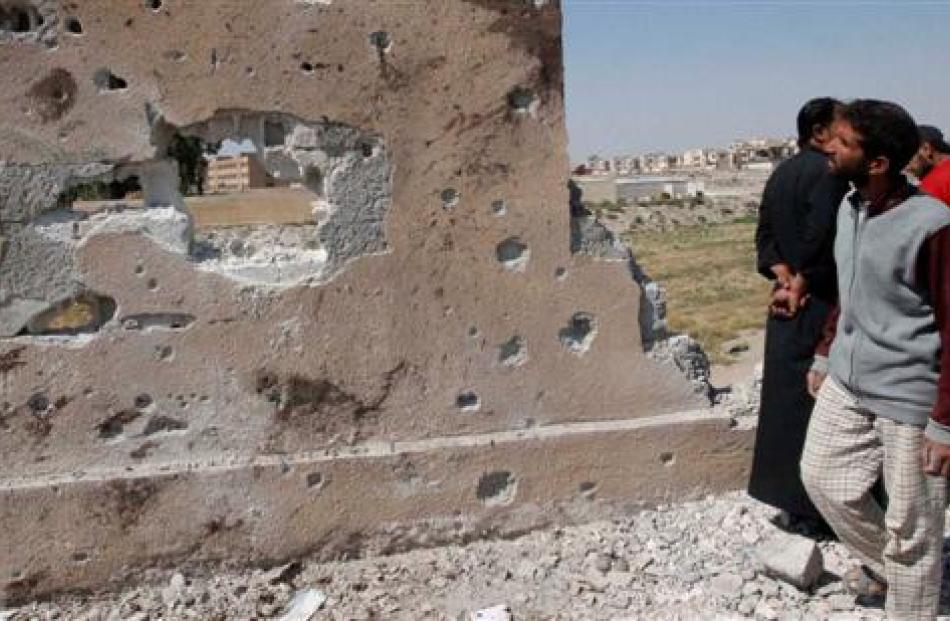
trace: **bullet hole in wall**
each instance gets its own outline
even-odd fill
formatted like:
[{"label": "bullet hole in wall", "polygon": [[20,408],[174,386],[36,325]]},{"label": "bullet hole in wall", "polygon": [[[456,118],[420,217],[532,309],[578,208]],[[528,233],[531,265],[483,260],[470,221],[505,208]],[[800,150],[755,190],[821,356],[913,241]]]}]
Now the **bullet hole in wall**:
[{"label": "bullet hole in wall", "polygon": [[517,490],[517,480],[510,471],[494,471],[481,476],[478,482],[476,490],[476,497],[488,506],[498,506],[510,504],[514,500]]},{"label": "bullet hole in wall", "polygon": [[559,341],[573,353],[581,355],[588,351],[597,333],[597,325],[595,317],[588,313],[580,312],[574,314],[566,327],[560,330],[558,335]]},{"label": "bullet hole in wall", "polygon": [[112,71],[106,68],[101,68],[94,73],[93,80],[94,84],[100,92],[120,91],[128,88],[128,82],[123,78],[112,73]]},{"label": "bullet hole in wall", "polygon": [[50,406],[49,400],[44,393],[35,393],[28,399],[27,404],[31,411],[35,414],[46,412]]},{"label": "bullet hole in wall", "polygon": [[169,433],[186,430],[189,425],[183,421],[168,416],[160,415],[151,417],[142,433],[147,436],[163,433]]},{"label": "bullet hole in wall", "polygon": [[580,495],[588,499],[593,499],[596,493],[598,487],[597,483],[590,481],[585,481],[579,484],[578,489]]},{"label": "bullet hole in wall", "polygon": [[533,90],[521,87],[517,87],[508,93],[507,100],[510,108],[519,113],[529,113],[534,111],[538,103],[538,99],[536,94]]},{"label": "bullet hole in wall", "polygon": [[306,483],[308,488],[313,489],[321,489],[325,482],[324,478],[322,474],[318,472],[314,472],[308,474],[306,478]]},{"label": "bullet hole in wall", "polygon": [[392,40],[388,32],[380,30],[381,31],[376,31],[370,34],[369,39],[371,46],[375,48],[379,54],[384,54],[390,51],[392,46]]},{"label": "bullet hole in wall", "polygon": [[508,271],[524,271],[530,255],[528,246],[524,243],[516,236],[506,239],[497,245],[496,250],[496,258]]},{"label": "bullet hole in wall", "polygon": [[68,17],[65,22],[65,27],[67,32],[74,35],[83,35],[83,27],[81,22],[78,18],[74,17]]},{"label": "bullet hole in wall", "polygon": [[122,410],[112,415],[97,425],[98,436],[102,439],[107,440],[116,438],[124,432],[125,426],[137,420],[141,415],[140,411],[132,410]]},{"label": "bullet hole in wall", "polygon": [[122,318],[121,322],[124,329],[132,331],[139,331],[164,330],[175,331],[184,330],[194,323],[195,319],[193,315],[182,313],[145,313],[127,316]]},{"label": "bullet hole in wall", "polygon": [[18,2],[8,2],[0,3],[0,32],[6,32],[19,34],[35,32],[44,24],[44,20],[38,9],[32,3],[20,1]]},{"label": "bullet hole in wall", "polygon": [[456,399],[456,406],[460,411],[468,413],[478,411],[480,408],[480,400],[477,394],[473,392],[466,392],[459,395]]},{"label": "bullet hole in wall", "polygon": [[509,367],[518,367],[524,365],[528,359],[526,340],[519,335],[515,335],[510,339],[499,346],[499,362],[503,365]]},{"label": "bullet hole in wall", "polygon": [[440,195],[443,206],[444,209],[449,210],[457,206],[460,201],[460,194],[453,188],[447,188],[442,191]]}]

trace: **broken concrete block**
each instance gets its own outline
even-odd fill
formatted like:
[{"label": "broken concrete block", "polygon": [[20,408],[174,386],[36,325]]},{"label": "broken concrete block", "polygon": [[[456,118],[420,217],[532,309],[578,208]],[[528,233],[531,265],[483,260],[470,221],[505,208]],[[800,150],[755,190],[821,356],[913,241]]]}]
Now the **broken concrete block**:
[{"label": "broken concrete block", "polygon": [[801,536],[785,533],[778,533],[764,543],[758,550],[758,557],[766,572],[771,576],[789,583],[804,591],[815,584],[823,570],[823,556],[815,541]]},{"label": "broken concrete block", "polygon": [[710,591],[717,595],[725,597],[734,597],[739,595],[742,590],[744,582],[740,575],[732,573],[726,573],[714,577],[711,581],[710,586]]}]

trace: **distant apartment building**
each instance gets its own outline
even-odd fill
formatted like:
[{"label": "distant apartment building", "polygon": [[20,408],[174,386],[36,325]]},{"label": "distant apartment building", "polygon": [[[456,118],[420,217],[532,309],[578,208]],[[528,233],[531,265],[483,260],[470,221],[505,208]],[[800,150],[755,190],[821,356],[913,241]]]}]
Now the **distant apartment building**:
[{"label": "distant apartment building", "polygon": [[605,175],[610,173],[612,169],[612,163],[610,159],[605,159],[595,155],[589,157],[585,168],[590,172],[587,174],[601,175]]},{"label": "distant apartment building", "polygon": [[798,151],[796,140],[789,138],[756,138],[732,142],[728,147],[712,147],[694,148],[678,153],[651,152],[606,158],[593,155],[583,164],[575,166],[574,171],[578,176],[606,177],[612,175],[623,177],[643,175],[660,176],[674,174],[680,171],[687,173],[702,171],[729,170],[771,171],[782,161],[795,155]]},{"label": "distant apartment building", "polygon": [[671,158],[675,163],[675,159],[665,153],[647,153],[639,157],[639,168],[641,172],[648,173],[661,173],[670,170],[671,166]]},{"label": "distant apartment building", "polygon": [[755,139],[734,143],[731,147],[732,152],[734,153],[737,167],[750,170],[767,171],[773,169],[776,164],[794,155],[799,150],[796,141],[792,139],[777,140],[773,139]]},{"label": "distant apartment building", "polygon": [[275,183],[273,178],[262,165],[254,154],[244,154],[212,157],[208,163],[206,186],[206,192],[213,194],[222,194],[240,192],[255,188],[274,187]]},{"label": "distant apartment building", "polygon": [[684,152],[681,157],[683,167],[688,168],[705,168],[707,165],[707,149],[696,148],[698,149],[691,149]]}]

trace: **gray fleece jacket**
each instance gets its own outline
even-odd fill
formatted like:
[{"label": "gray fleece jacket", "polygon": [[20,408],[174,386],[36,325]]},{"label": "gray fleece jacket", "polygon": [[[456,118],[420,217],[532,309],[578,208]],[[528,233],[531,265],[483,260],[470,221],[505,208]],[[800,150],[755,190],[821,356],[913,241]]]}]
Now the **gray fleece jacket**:
[{"label": "gray fleece jacket", "polygon": [[927,194],[915,193],[902,203],[869,219],[867,206],[854,191],[845,198],[839,211],[835,249],[839,283],[841,311],[828,361],[816,356],[814,369],[826,372],[857,397],[859,406],[885,418],[927,428],[927,435],[936,440],[950,443],[950,430],[929,420],[937,397],[940,372],[941,341],[926,283],[915,283],[917,262],[921,247],[931,235],[950,224],[950,209]]}]

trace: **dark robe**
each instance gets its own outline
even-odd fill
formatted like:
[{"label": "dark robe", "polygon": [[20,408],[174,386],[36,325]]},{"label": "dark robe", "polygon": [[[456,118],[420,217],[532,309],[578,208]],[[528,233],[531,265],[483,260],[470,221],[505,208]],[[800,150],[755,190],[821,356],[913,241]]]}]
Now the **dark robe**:
[{"label": "dark robe", "polygon": [[837,211],[848,189],[847,183],[831,175],[825,154],[807,147],[799,154],[780,165],[767,182],[760,210],[756,239],[759,273],[774,281],[770,266],[785,262],[793,271],[805,273],[812,298],[803,310],[791,320],[769,317],[767,321],[761,402],[749,491],[754,498],[803,518],[820,519],[820,515],[808,497],[800,478],[799,462],[814,401],[808,393],[806,378],[827,317],[836,303],[837,287],[833,248]]}]

